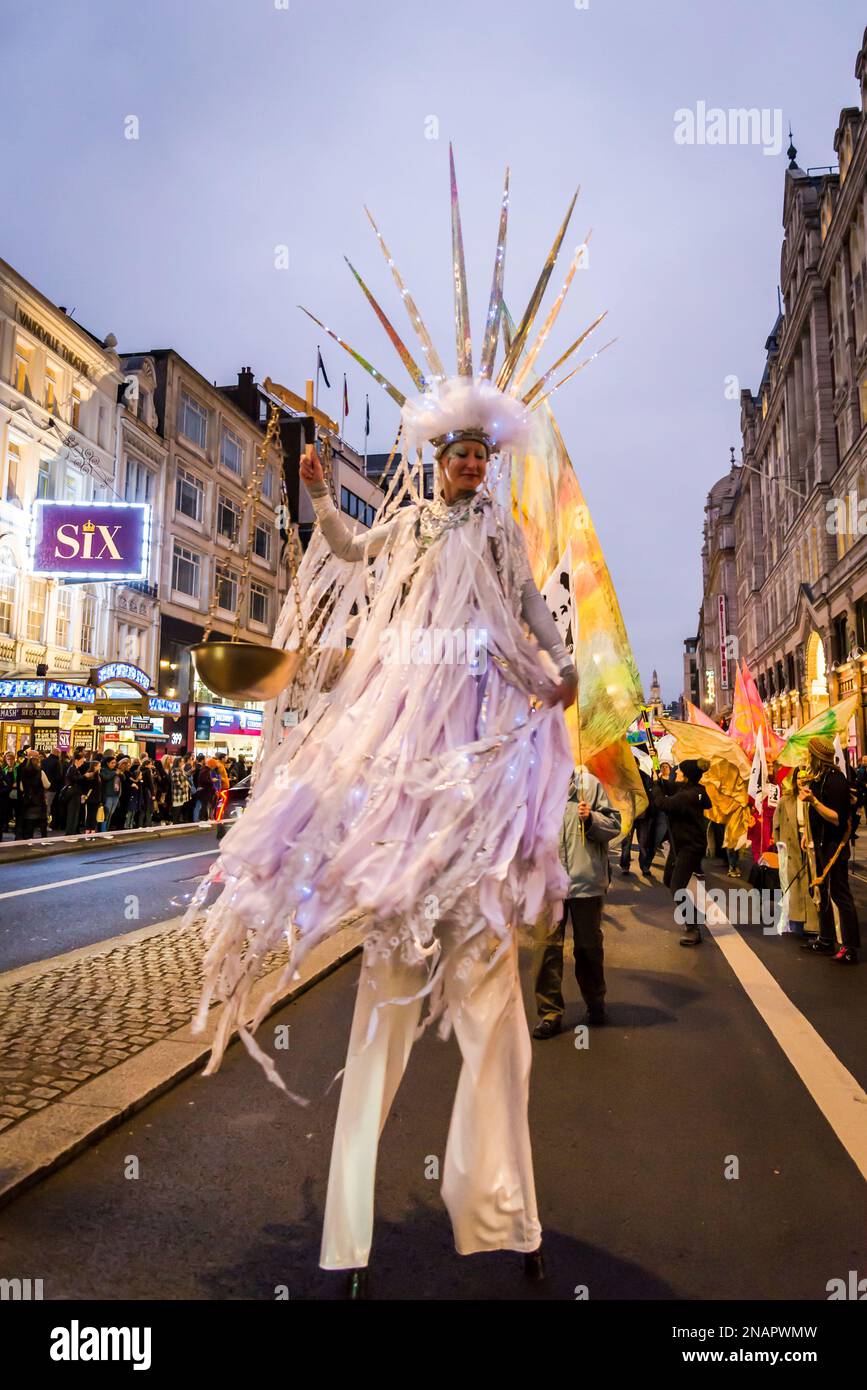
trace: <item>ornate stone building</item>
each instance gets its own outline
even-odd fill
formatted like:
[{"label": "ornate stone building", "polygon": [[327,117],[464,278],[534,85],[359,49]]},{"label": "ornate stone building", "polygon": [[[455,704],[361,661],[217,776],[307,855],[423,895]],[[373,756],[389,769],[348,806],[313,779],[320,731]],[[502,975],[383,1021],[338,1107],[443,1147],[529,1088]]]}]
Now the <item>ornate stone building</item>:
[{"label": "ornate stone building", "polygon": [[[685,677],[684,698],[700,706],[706,714],[719,721],[730,711],[734,689],[738,642],[737,638],[739,614],[738,588],[736,570],[734,512],[739,480],[739,471],[732,461],[729,472],[713,486],[706,501],[702,551],[702,598],[697,639],[687,639],[695,650],[685,652]],[[687,669],[692,679],[686,681]]]},{"label": "ornate stone building", "polygon": [[[791,145],[784,184],[781,271],[782,309],[766,342],[767,362],[757,392],[741,391],[742,464],[712,490],[708,505],[719,504],[719,551],[734,556],[736,589],[728,626],[755,678],[774,727],[781,731],[799,725],[851,691],[862,693],[861,706],[849,729],[848,744],[859,753],[867,749],[864,706],[867,699],[867,110],[867,30],[854,69],[860,88],[860,105],[843,108],[834,138],[838,167],[803,171]],[[700,635],[701,667],[711,669],[710,651],[720,646],[711,611],[703,609]],[[720,715],[731,701],[731,688],[726,702],[716,698],[708,712]]]}]

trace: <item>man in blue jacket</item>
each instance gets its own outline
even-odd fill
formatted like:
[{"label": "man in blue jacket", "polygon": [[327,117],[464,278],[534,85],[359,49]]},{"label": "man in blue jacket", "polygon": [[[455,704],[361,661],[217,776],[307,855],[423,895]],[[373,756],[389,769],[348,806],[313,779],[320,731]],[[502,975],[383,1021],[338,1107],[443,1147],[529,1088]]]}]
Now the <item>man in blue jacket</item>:
[{"label": "man in blue jacket", "polygon": [[539,934],[535,954],[535,991],[539,1021],[533,1032],[534,1039],[549,1039],[561,1030],[564,1006],[562,983],[566,921],[572,921],[576,981],[587,1008],[587,1022],[594,1025],[606,1023],[602,914],[609,883],[608,843],[621,832],[621,814],[611,807],[602,783],[583,766],[575,769],[569,790],[559,844],[561,862],[570,878],[562,919]]}]

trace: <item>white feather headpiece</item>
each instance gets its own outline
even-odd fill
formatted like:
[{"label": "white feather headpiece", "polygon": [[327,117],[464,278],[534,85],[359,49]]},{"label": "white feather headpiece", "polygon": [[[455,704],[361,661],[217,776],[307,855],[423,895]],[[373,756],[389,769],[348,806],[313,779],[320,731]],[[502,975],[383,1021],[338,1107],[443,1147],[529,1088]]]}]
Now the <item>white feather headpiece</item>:
[{"label": "white feather headpiece", "polygon": [[411,460],[427,442],[441,448],[457,439],[474,437],[482,439],[492,453],[527,443],[531,430],[530,412],[520,399],[502,392],[487,379],[459,377],[434,382],[425,393],[404,403],[401,414],[405,451],[405,456]]}]

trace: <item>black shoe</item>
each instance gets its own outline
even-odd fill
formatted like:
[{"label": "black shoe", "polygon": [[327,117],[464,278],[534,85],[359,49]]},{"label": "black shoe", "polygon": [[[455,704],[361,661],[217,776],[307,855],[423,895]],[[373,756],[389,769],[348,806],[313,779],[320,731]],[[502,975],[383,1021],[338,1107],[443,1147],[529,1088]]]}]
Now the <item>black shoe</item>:
[{"label": "black shoe", "polygon": [[702,937],[699,929],[695,928],[685,933],[679,940],[679,944],[684,947],[691,947],[696,946],[702,943]]},{"label": "black shoe", "polygon": [[561,1031],[561,1021],[559,1017],[549,1017],[542,1018],[533,1029],[533,1038],[541,1040],[546,1040],[557,1034]]},{"label": "black shoe", "polygon": [[602,1026],[608,1023],[608,1017],[604,1006],[600,1004],[588,1007],[586,1015],[586,1023],[591,1026]]},{"label": "black shoe", "polygon": [[537,1250],[524,1254],[524,1275],[529,1281],[537,1283],[542,1282],[547,1278],[541,1244]]},{"label": "black shoe", "polygon": [[842,964],[858,964],[858,953],[856,949],[843,947],[835,953],[833,959]]},{"label": "black shoe", "polygon": [[366,1300],[368,1296],[368,1269],[364,1267],[350,1270],[347,1277],[346,1296],[348,1300]]},{"label": "black shoe", "polygon": [[809,942],[803,944],[802,948],[811,952],[816,955],[832,956],[836,954],[837,948],[835,944],[825,942],[820,939],[814,939]]}]

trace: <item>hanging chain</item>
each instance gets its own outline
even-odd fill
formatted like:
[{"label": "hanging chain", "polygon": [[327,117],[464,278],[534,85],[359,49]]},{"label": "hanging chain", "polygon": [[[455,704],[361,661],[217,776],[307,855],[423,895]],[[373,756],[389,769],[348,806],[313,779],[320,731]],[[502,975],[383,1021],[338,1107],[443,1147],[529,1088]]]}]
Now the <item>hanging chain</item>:
[{"label": "hanging chain", "polygon": [[[249,542],[244,556],[231,640],[237,642],[242,608],[241,599],[246,596],[246,585],[249,574],[257,511],[260,502],[269,448],[275,439],[282,459],[282,448],[279,437],[279,407],[272,405],[271,412],[262,445],[256,450],[256,461],[246,487],[238,529],[235,540],[239,539],[249,513],[250,527]],[[221,579],[227,567],[215,557],[214,577],[206,624],[202,641],[207,642],[214,625],[219,600]]]}]

